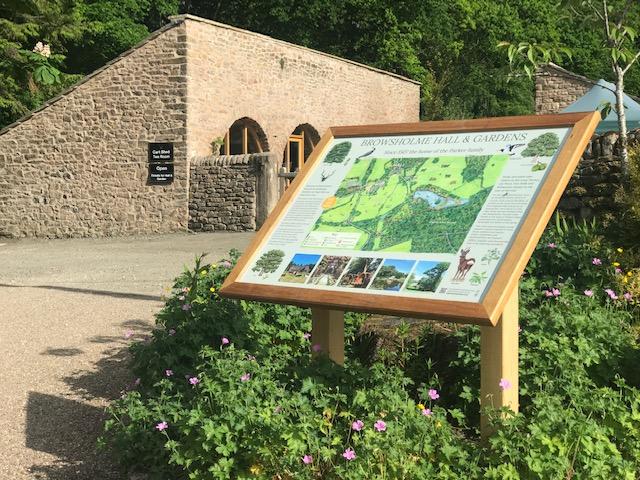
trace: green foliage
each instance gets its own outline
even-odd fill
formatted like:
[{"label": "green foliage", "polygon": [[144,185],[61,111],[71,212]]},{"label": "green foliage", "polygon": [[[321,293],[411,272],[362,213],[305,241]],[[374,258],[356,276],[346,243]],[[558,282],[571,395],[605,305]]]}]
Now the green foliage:
[{"label": "green foliage", "polygon": [[554,133],[545,133],[530,141],[527,146],[522,152],[522,156],[526,157],[541,156],[553,156],[559,146],[559,137]]},{"label": "green foliage", "polygon": [[[602,29],[583,19],[593,15],[566,15],[556,9],[556,3],[545,0],[513,0],[505,3],[492,0],[414,0],[399,2],[388,0],[342,0],[338,2],[277,0],[239,0],[231,2],[196,0],[81,0],[27,1],[3,0],[0,4],[0,48],[5,55],[0,57],[0,127],[38,106],[77,77],[61,78],[62,84],[53,88],[29,88],[24,66],[15,50],[30,50],[37,41],[48,41],[55,51],[66,56],[51,65],[63,72],[89,73],[134,45],[168,21],[168,16],[179,13],[190,13],[262,33],[400,74],[421,82],[422,117],[429,119],[456,118],[526,114],[533,112],[533,88],[531,79],[526,76],[510,76],[499,42],[515,47],[513,57],[525,62],[555,60],[556,51],[566,59],[568,51],[572,53],[570,69],[591,78],[613,79],[611,54],[602,47]],[[623,26],[614,28],[614,41],[624,41],[625,48],[619,48],[616,59],[628,61],[635,32],[631,27],[640,21],[640,11],[635,6],[629,9]],[[640,93],[640,69],[630,69],[625,76],[628,91]],[[618,10],[620,0],[609,2]],[[44,70],[40,80],[50,79]]]},{"label": "green foliage", "polygon": [[351,149],[351,142],[346,141],[335,144],[332,148],[327,154],[324,160],[324,163],[342,163],[345,159]]},{"label": "green foliage", "polygon": [[[551,478],[632,479],[640,472],[640,401],[637,339],[629,327],[630,315],[620,305],[591,298],[569,286],[597,279],[587,270],[559,277],[556,272],[569,267],[572,255],[583,250],[591,237],[597,237],[594,224],[573,224],[558,220],[533,256],[535,261],[521,285],[520,393],[521,414],[502,416],[490,411],[497,432],[486,446],[478,440],[479,334],[477,327],[429,328],[416,340],[410,340],[408,323],[398,326],[391,350],[380,350],[375,361],[362,350],[363,336],[356,336],[363,316],[347,316],[347,361],[343,368],[310,353],[308,311],[292,307],[221,299],[216,293],[232,262],[204,266],[202,259],[178,278],[150,340],[132,346],[134,374],[140,378],[139,385],[110,406],[103,442],[113,446],[125,465],[148,472],[156,479],[297,478],[359,479],[364,478],[483,478],[492,479],[521,478],[545,480]],[[560,295],[549,298],[542,294],[549,281],[561,287]],[[600,240],[583,254],[585,259],[607,243]],[[440,399],[431,401],[427,392],[431,387],[440,390]],[[353,448],[357,458],[348,461],[342,453]],[[382,419],[386,430],[378,432],[373,425]],[[365,427],[359,432],[351,424],[360,419]],[[558,244],[549,248],[549,236]],[[165,431],[155,428],[166,421]]]},{"label": "green foliage", "polygon": [[[5,0],[0,2],[0,128],[36,108],[48,98],[54,95],[77,79],[76,76],[61,74],[60,68],[64,60],[64,43],[74,38],[79,34],[78,25],[79,18],[77,1],[71,0],[57,0],[48,2],[33,0],[18,2]],[[42,49],[40,54],[33,51],[38,43]]]}]

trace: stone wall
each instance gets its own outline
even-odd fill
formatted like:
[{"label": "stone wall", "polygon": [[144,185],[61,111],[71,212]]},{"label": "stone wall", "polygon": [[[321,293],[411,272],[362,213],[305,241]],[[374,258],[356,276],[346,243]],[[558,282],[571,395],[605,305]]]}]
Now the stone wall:
[{"label": "stone wall", "polygon": [[250,231],[260,227],[279,198],[277,176],[278,160],[275,154],[262,154],[222,156],[194,159],[191,164],[189,214],[189,229],[193,231]]},{"label": "stone wall", "polygon": [[[585,151],[575,172],[559,204],[559,209],[566,213],[579,217],[587,218],[603,214],[614,214],[620,209],[615,200],[615,194],[622,182],[621,163],[621,157],[618,139],[618,134],[610,132],[593,138]],[[630,131],[629,138],[630,144],[640,141],[640,130]]]},{"label": "stone wall", "polygon": [[217,137],[223,137],[233,122],[244,117],[249,117],[258,123],[267,136],[268,150],[282,157],[288,137],[298,125],[308,123],[322,135],[329,126],[376,123],[419,122],[420,87],[418,83],[393,74],[333,56],[219,23],[186,15],[179,18],[185,18],[187,27],[189,78],[189,116],[188,120],[189,154],[202,156],[211,154],[211,141]]},{"label": "stone wall", "polygon": [[585,77],[575,74],[555,65],[549,65],[541,68],[537,73],[535,83],[535,108],[536,114],[548,114],[557,113],[574,102],[585,94],[597,83]]},{"label": "stone wall", "polygon": [[[156,33],[135,49],[121,56],[33,114],[0,132],[0,236],[25,237],[97,236],[176,231],[188,227],[188,169],[186,151],[186,84],[185,25],[170,26]],[[147,142],[174,141],[175,157],[175,182],[166,186],[147,186]]]}]

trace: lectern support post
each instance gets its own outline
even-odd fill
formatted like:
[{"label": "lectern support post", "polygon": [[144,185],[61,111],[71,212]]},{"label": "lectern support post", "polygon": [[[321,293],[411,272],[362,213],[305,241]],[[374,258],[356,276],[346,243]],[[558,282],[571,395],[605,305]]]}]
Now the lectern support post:
[{"label": "lectern support post", "polygon": [[481,436],[486,439],[492,432],[484,409],[488,407],[498,408],[507,407],[517,413],[519,404],[518,395],[519,386],[518,373],[518,334],[519,330],[518,305],[519,288],[515,288],[509,299],[497,324],[493,327],[481,327]]},{"label": "lectern support post", "polygon": [[312,348],[315,354],[321,354],[328,355],[331,360],[340,365],[344,365],[344,312],[340,310],[333,310],[322,308],[312,308],[312,329],[311,336]]}]

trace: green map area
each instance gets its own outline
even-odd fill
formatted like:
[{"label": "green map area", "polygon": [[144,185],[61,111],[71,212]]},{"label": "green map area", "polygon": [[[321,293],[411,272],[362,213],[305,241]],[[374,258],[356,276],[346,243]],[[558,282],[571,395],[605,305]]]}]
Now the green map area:
[{"label": "green map area", "polygon": [[356,232],[361,234],[355,250],[433,253],[456,253],[462,243],[509,157],[505,154],[487,156],[448,156],[424,158],[378,158],[357,160],[338,188],[334,205],[324,211],[313,228],[314,231],[339,232]]}]

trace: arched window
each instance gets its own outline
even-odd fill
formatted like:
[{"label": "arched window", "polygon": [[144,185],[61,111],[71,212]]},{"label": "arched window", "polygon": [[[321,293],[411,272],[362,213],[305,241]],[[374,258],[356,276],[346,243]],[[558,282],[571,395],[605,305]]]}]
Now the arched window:
[{"label": "arched window", "polygon": [[289,137],[284,153],[283,166],[287,172],[295,172],[302,167],[318,142],[320,137],[316,129],[307,123],[297,126]]},{"label": "arched window", "polygon": [[248,117],[244,117],[234,122],[225,135],[222,153],[226,155],[234,155],[254,153],[260,153],[268,151],[268,144],[266,136],[259,124],[254,120]]}]

